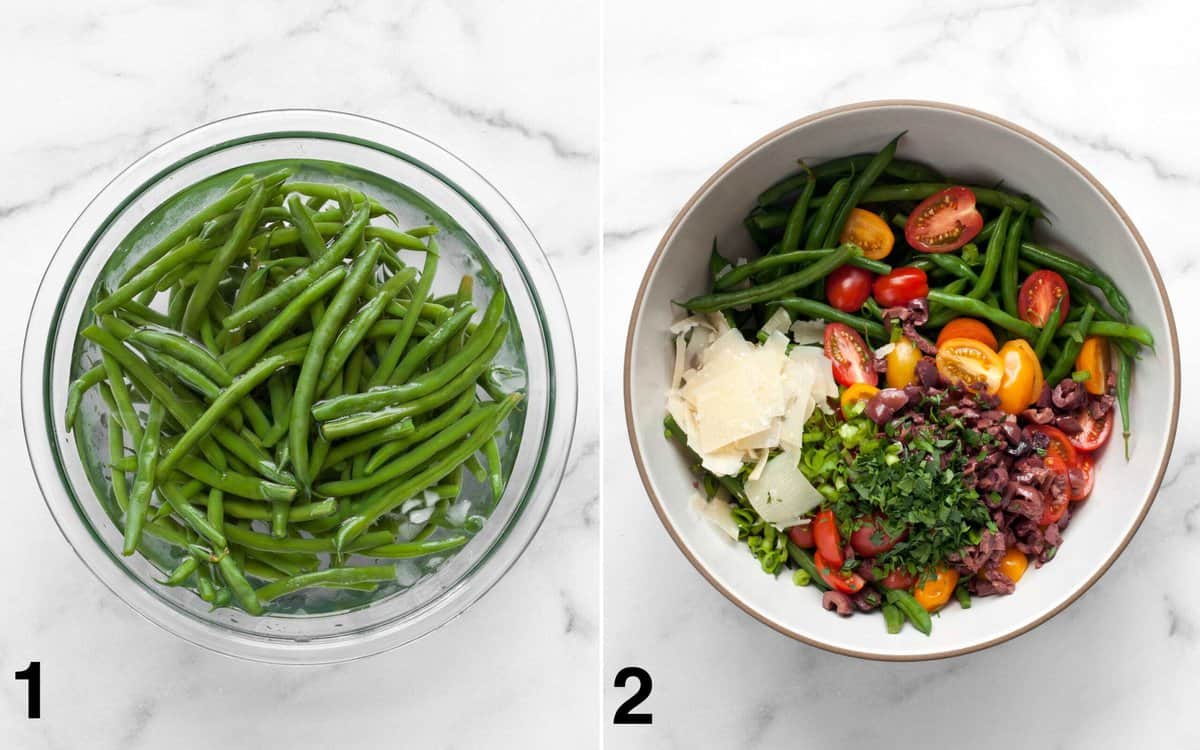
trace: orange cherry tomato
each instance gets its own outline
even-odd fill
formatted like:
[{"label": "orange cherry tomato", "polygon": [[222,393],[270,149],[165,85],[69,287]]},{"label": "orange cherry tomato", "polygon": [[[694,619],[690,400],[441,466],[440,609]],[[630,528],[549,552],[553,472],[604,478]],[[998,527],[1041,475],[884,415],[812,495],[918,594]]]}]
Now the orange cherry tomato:
[{"label": "orange cherry tomato", "polygon": [[1022,578],[1028,566],[1028,559],[1026,555],[1016,548],[1009,548],[1001,559],[998,566],[1000,571],[1015,584]]},{"label": "orange cherry tomato", "polygon": [[822,579],[835,590],[849,594],[859,592],[865,585],[865,579],[857,573],[841,571],[839,566],[833,566],[820,551],[816,551],[813,556],[815,566]]},{"label": "orange cherry tomato", "polygon": [[1049,425],[1032,426],[1031,431],[1040,433],[1046,436],[1050,442],[1047,448],[1047,458],[1058,458],[1068,467],[1076,465],[1077,461],[1076,448],[1066,434],[1059,429]]},{"label": "orange cherry tomato", "polygon": [[840,397],[841,408],[845,417],[849,419],[853,416],[852,411],[852,407],[858,403],[864,403],[868,401],[875,395],[879,393],[879,389],[877,387],[863,383],[854,383],[843,390]]},{"label": "orange cherry tomato", "polygon": [[997,348],[997,339],[989,327],[981,321],[971,318],[956,318],[947,323],[939,333],[936,344],[939,348],[947,340],[954,338],[965,338],[977,340],[994,350]]},{"label": "orange cherry tomato", "polygon": [[912,341],[906,337],[901,337],[893,343],[893,350],[886,355],[886,383],[888,387],[900,389],[910,384],[917,382],[916,368],[922,357],[922,353]]},{"label": "orange cherry tomato", "polygon": [[[1045,498],[1047,502],[1039,525],[1043,527],[1057,522],[1064,515],[1069,503],[1069,480],[1068,483],[1068,492],[1064,494],[1060,500],[1047,494]],[[1057,456],[1048,455],[1045,460],[1046,467],[1056,474],[1067,475],[1068,465],[1065,461]]]},{"label": "orange cherry tomato", "polygon": [[1090,393],[1096,395],[1101,395],[1106,392],[1108,375],[1110,368],[1110,346],[1107,338],[1096,336],[1090,336],[1085,339],[1075,360],[1075,370],[1080,371],[1086,371],[1089,375],[1087,380],[1083,381],[1084,388]]},{"label": "orange cherry tomato", "polygon": [[818,513],[811,525],[816,546],[818,550],[833,567],[839,568],[844,564],[845,560],[842,542],[837,526],[835,516],[832,510],[823,510]]},{"label": "orange cherry tomato", "polygon": [[1043,381],[1040,362],[1031,346],[1023,339],[1013,339],[1005,344],[998,353],[1004,363],[1004,374],[998,394],[1000,401],[1000,408],[1011,414],[1018,414],[1038,399]]},{"label": "orange cherry tomato", "polygon": [[1090,495],[1094,485],[1094,468],[1092,456],[1086,453],[1080,453],[1074,468],[1083,476],[1082,482],[1071,482],[1070,491],[1070,501],[1082,501]]},{"label": "orange cherry tomato", "polygon": [[959,580],[958,572],[948,567],[940,566],[928,577],[922,582],[917,584],[913,592],[913,596],[921,606],[929,612],[935,612],[948,602]]},{"label": "orange cherry tomato", "polygon": [[865,209],[853,208],[839,238],[840,243],[851,243],[861,247],[866,258],[877,260],[887,257],[892,251],[895,238],[891,229],[882,217]]},{"label": "orange cherry tomato", "polygon": [[949,381],[982,390],[994,395],[999,391],[1004,375],[1004,365],[999,355],[989,347],[977,340],[965,338],[954,338],[946,341],[940,346],[935,360],[938,371]]}]

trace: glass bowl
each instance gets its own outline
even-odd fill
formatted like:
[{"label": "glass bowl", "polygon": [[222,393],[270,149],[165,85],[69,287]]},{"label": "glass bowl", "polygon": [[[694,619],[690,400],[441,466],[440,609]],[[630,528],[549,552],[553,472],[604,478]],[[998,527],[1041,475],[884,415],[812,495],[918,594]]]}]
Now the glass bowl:
[{"label": "glass bowl", "polygon": [[[573,341],[564,301],[545,255],[517,213],[493,186],[458,158],[422,137],[385,123],[349,114],[309,110],[278,110],[241,115],[207,124],[161,145],[123,171],[94,198],[64,236],[39,287],[27,329],[21,373],[22,411],[27,448],[44,498],[59,528],[87,567],[119,598],[160,627],[201,646],[234,657],[274,663],[315,664],[355,659],[403,645],[443,625],[481,597],[516,561],[543,521],[562,478],[574,428],[577,385]],[[91,298],[98,281],[115,277],[173,225],[175,215],[188,213],[228,187],[243,170],[265,171],[285,164],[300,178],[342,182],[368,191],[400,216],[401,225],[438,224],[442,261],[433,294],[452,292],[461,273],[475,274],[477,304],[503,278],[514,327],[498,359],[519,374],[514,386],[524,389],[526,400],[505,426],[504,462],[510,473],[507,488],[482,527],[465,546],[445,557],[400,562],[397,581],[374,593],[319,590],[294,597],[259,618],[230,607],[213,611],[189,589],[164,587],[152,582],[169,559],[156,565],[142,555],[121,556],[122,529],[109,517],[113,502],[102,468],[105,406],[94,391],[85,398],[76,430],[65,432],[63,418],[69,381],[94,361],[96,351],[79,343],[77,331],[91,320]],[[483,498],[484,488],[468,481],[463,496]]]}]

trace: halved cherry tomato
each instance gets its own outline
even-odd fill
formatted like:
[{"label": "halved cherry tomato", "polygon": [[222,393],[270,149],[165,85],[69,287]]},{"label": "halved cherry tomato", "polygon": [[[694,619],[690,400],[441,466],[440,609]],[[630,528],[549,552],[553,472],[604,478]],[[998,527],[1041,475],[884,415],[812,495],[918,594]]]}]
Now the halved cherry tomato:
[{"label": "halved cherry tomato", "polygon": [[861,247],[866,258],[878,260],[888,256],[892,251],[894,244],[894,234],[886,221],[879,215],[861,208],[852,208],[839,239],[840,243],[851,243]]},{"label": "halved cherry tomato", "polygon": [[834,565],[822,555],[819,549],[813,556],[815,566],[822,579],[835,590],[849,594],[859,592],[865,585],[865,580],[858,573],[841,571],[841,565]]},{"label": "halved cherry tomato", "polygon": [[1015,584],[1022,578],[1028,566],[1028,559],[1026,555],[1016,548],[1008,548],[999,562],[998,567],[1000,571]]},{"label": "halved cherry tomato", "polygon": [[[1069,477],[1068,479],[1068,491],[1059,499],[1048,494],[1044,496],[1046,503],[1039,525],[1044,526],[1055,523],[1063,517],[1069,503]],[[1045,460],[1045,466],[1053,472],[1067,476],[1068,464],[1062,459],[1056,456],[1047,456]]]},{"label": "halved cherry tomato", "polygon": [[1105,444],[1111,436],[1114,419],[1112,408],[1100,419],[1093,418],[1086,407],[1077,412],[1074,416],[1082,428],[1079,433],[1069,436],[1070,444],[1081,451],[1096,451]]},{"label": "halved cherry tomato", "polygon": [[874,274],[864,269],[849,265],[843,265],[833,271],[827,278],[825,284],[826,297],[832,307],[845,312],[857,312],[870,296]]},{"label": "halved cherry tomato", "polygon": [[937,611],[948,602],[958,582],[959,576],[958,572],[950,568],[942,566],[936,569],[933,575],[927,577],[925,581],[917,585],[913,592],[913,596],[924,609],[929,612]]},{"label": "halved cherry tomato", "polygon": [[895,268],[891,273],[879,277],[874,281],[873,288],[875,298],[883,307],[892,307],[906,304],[913,300],[927,296],[929,292],[928,280],[924,271],[918,268],[908,267]]},{"label": "halved cherry tomato", "polygon": [[1023,284],[1019,292],[1018,307],[1021,319],[1039,328],[1044,326],[1061,298],[1062,308],[1060,314],[1060,321],[1065,321],[1070,308],[1070,296],[1066,283],[1058,273],[1048,270],[1039,270],[1030,275]]},{"label": "halved cherry tomato", "polygon": [[879,388],[863,383],[854,383],[845,389],[840,396],[840,402],[843,414],[848,419],[852,417],[851,408],[854,404],[868,401],[879,392]]},{"label": "halved cherry tomato", "polygon": [[1034,432],[1040,433],[1046,436],[1049,440],[1046,454],[1047,458],[1056,458],[1062,461],[1067,467],[1074,466],[1077,462],[1076,448],[1066,434],[1059,429],[1049,425],[1037,425],[1030,428]]},{"label": "halved cherry tomato", "polygon": [[865,557],[874,557],[890,550],[907,537],[908,532],[907,528],[895,537],[888,536],[878,516],[869,516],[861,520],[861,525],[850,535],[850,544],[856,553]]},{"label": "halved cherry tomato", "polygon": [[878,374],[871,365],[872,355],[861,337],[850,327],[841,323],[828,323],[824,333],[824,355],[833,362],[833,374],[839,384],[847,386],[857,383],[864,383],[874,386],[878,384]]},{"label": "halved cherry tomato", "polygon": [[983,228],[983,217],[975,207],[976,203],[975,195],[969,188],[954,186],[937,193],[922,201],[909,216],[905,229],[906,240],[911,247],[922,252],[943,253],[957,249],[973,239]]},{"label": "halved cherry tomato", "polygon": [[1000,401],[1000,408],[1011,414],[1018,414],[1036,401],[1040,393],[1043,380],[1040,362],[1032,347],[1023,339],[1013,339],[1006,343],[998,353],[1004,363],[1004,374],[998,394]]},{"label": "halved cherry tomato", "polygon": [[1083,477],[1082,481],[1070,482],[1070,501],[1082,501],[1090,495],[1094,485],[1094,469],[1093,460],[1090,454],[1084,453],[1079,455],[1074,469]]},{"label": "halved cherry tomato", "polygon": [[844,563],[845,559],[840,535],[837,528],[836,518],[832,510],[823,510],[818,513],[811,525],[816,547],[833,566],[840,568]]},{"label": "halved cherry tomato", "polygon": [[942,342],[934,361],[940,374],[952,383],[956,383],[983,390],[994,395],[999,391],[1004,375],[1004,363],[998,354],[986,345],[973,339],[955,338]]},{"label": "halved cherry tomato", "polygon": [[973,318],[956,318],[947,323],[939,333],[936,344],[940,347],[945,341],[954,338],[964,338],[973,339],[985,344],[995,351],[997,347],[997,339],[989,327],[983,322]]},{"label": "halved cherry tomato", "polygon": [[803,549],[812,549],[815,545],[814,536],[811,523],[795,526],[788,528],[788,536],[795,545]]},{"label": "halved cherry tomato", "polygon": [[1101,395],[1106,392],[1108,375],[1110,368],[1110,346],[1107,338],[1096,336],[1090,336],[1085,339],[1075,360],[1075,370],[1080,371],[1086,371],[1089,375],[1087,380],[1083,381],[1084,388],[1093,395]]},{"label": "halved cherry tomato", "polygon": [[885,359],[887,368],[885,378],[889,388],[901,388],[917,382],[916,367],[922,358],[922,353],[910,339],[903,336],[893,342],[893,350],[888,353]]}]

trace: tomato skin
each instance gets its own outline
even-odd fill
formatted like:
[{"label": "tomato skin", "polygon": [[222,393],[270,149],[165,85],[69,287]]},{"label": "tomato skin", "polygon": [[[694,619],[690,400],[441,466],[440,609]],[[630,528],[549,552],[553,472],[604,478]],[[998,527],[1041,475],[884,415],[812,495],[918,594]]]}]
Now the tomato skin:
[{"label": "tomato skin", "polygon": [[1066,320],[1070,307],[1070,297],[1068,288],[1062,276],[1056,272],[1048,270],[1039,270],[1030,275],[1022,285],[1019,293],[1018,306],[1020,317],[1026,322],[1039,328],[1044,327],[1059,300],[1063,300],[1060,315],[1060,321]]},{"label": "tomato skin", "polygon": [[1000,572],[1010,579],[1014,584],[1020,581],[1026,571],[1028,564],[1028,559],[1026,555],[1016,548],[1009,548],[1005,553],[998,565]]},{"label": "tomato skin", "polygon": [[[1097,450],[1107,443],[1113,430],[1114,414],[1112,409],[1103,417],[1098,420],[1092,417],[1086,406],[1074,415],[1083,429],[1078,433],[1068,437],[1070,445],[1079,450],[1091,452]],[[1076,465],[1073,461],[1071,465]]]},{"label": "tomato skin", "polygon": [[878,260],[887,257],[892,251],[895,239],[893,232],[887,222],[878,214],[856,207],[851,210],[839,239],[840,244],[850,243],[859,246],[863,251],[864,258]]},{"label": "tomato skin", "polygon": [[976,208],[976,197],[970,189],[960,186],[952,186],[931,196],[920,203],[910,215],[905,227],[905,237],[909,245],[918,251],[930,253],[942,253],[956,250],[972,240],[983,228],[983,217]]},{"label": "tomato skin", "polygon": [[871,365],[872,355],[862,338],[850,327],[841,323],[828,323],[824,333],[824,355],[833,362],[833,373],[836,381],[841,385],[848,386],[858,382],[874,386],[878,385],[878,374]]},{"label": "tomato skin", "polygon": [[870,296],[874,274],[864,269],[849,265],[843,265],[836,269],[826,278],[825,287],[826,297],[832,307],[845,312],[857,312]]},{"label": "tomato skin", "polygon": [[1094,467],[1093,460],[1090,454],[1084,453],[1078,455],[1078,459],[1074,468],[1085,477],[1082,482],[1071,482],[1070,491],[1070,501],[1082,501],[1089,496],[1094,486]]},{"label": "tomato skin", "polygon": [[819,549],[813,556],[815,565],[822,579],[832,588],[843,593],[852,594],[861,590],[865,585],[865,580],[857,573],[843,573],[840,569],[840,565],[834,565],[822,555]]},{"label": "tomato skin", "polygon": [[983,322],[973,318],[956,318],[947,323],[938,334],[936,345],[940,348],[945,341],[954,338],[964,338],[973,339],[983,343],[993,350],[997,350],[997,339],[989,327]]},{"label": "tomato skin", "polygon": [[925,581],[917,585],[913,592],[913,596],[924,609],[929,612],[935,612],[948,602],[958,582],[959,576],[958,572],[948,567],[940,566],[934,571],[934,575],[927,577]]},{"label": "tomato skin", "polygon": [[810,526],[811,526],[816,548],[833,567],[841,568],[845,561],[841,538],[837,528],[836,518],[832,510],[824,510],[819,512]]},{"label": "tomato skin", "polygon": [[917,581],[917,576],[897,568],[884,577],[881,583],[885,588],[907,590],[912,588]]},{"label": "tomato skin", "polygon": [[[1060,502],[1055,502],[1054,498],[1047,495],[1045,499],[1049,501],[1045,507],[1043,514],[1039,522],[1042,527],[1055,523],[1063,517],[1069,504],[1069,497],[1065,495]],[[1062,459],[1056,456],[1047,456],[1045,460],[1046,467],[1057,474],[1068,475],[1068,464]]]},{"label": "tomato skin", "polygon": [[916,368],[923,356],[917,346],[907,337],[901,337],[893,343],[893,349],[885,358],[887,367],[885,377],[888,387],[900,389],[917,382]]},{"label": "tomato skin", "polygon": [[980,387],[989,394],[996,394],[1001,386],[1004,374],[1004,362],[997,353],[982,343],[973,339],[956,338],[944,341],[935,358],[935,363],[940,374],[952,383],[962,384],[969,387]]},{"label": "tomato skin", "polygon": [[882,527],[880,520],[877,516],[869,516],[861,519],[861,525],[850,535],[850,544],[856,553],[865,557],[874,557],[890,550],[907,537],[908,530],[906,529],[895,537],[889,537]]},{"label": "tomato skin", "polygon": [[840,403],[842,410],[844,416],[848,419],[852,418],[851,407],[856,403],[869,401],[874,396],[879,393],[879,388],[863,383],[855,383],[846,388],[842,393],[840,397]]},{"label": "tomato skin", "polygon": [[1043,381],[1040,362],[1033,349],[1024,339],[1013,339],[1005,344],[998,353],[1004,363],[1004,374],[998,394],[1001,409],[1011,414],[1018,414],[1038,399]]},{"label": "tomato skin", "polygon": [[1096,336],[1090,336],[1085,339],[1075,360],[1075,371],[1085,371],[1089,373],[1088,379],[1082,382],[1085,390],[1094,395],[1103,395],[1107,390],[1107,382],[1111,359],[1110,346],[1107,338]]},{"label": "tomato skin", "polygon": [[1041,433],[1049,439],[1049,445],[1047,449],[1047,459],[1054,458],[1060,460],[1069,468],[1077,463],[1076,447],[1066,434],[1057,428],[1049,425],[1037,425],[1030,428],[1034,432]]},{"label": "tomato skin", "polygon": [[802,549],[811,549],[815,546],[815,542],[811,523],[790,527],[787,532],[790,539],[796,546]]},{"label": "tomato skin", "polygon": [[922,269],[910,267],[901,267],[895,269],[889,274],[879,277],[874,281],[873,288],[875,298],[883,307],[892,307],[906,304],[913,300],[927,296],[929,292],[927,276]]}]

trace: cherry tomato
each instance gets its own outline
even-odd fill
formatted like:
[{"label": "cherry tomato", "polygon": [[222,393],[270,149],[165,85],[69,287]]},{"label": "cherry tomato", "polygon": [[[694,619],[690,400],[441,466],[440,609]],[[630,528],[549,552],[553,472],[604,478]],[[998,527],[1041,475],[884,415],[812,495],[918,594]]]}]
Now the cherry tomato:
[{"label": "cherry tomato", "polygon": [[832,565],[840,568],[844,563],[845,559],[840,535],[837,528],[836,518],[832,510],[823,510],[818,513],[811,525],[815,544],[817,548]]},{"label": "cherry tomato", "polygon": [[999,391],[1004,375],[1004,362],[997,353],[982,343],[973,339],[955,338],[943,342],[938,351],[935,361],[938,371],[950,382],[981,389],[993,395]]},{"label": "cherry tomato", "polygon": [[890,274],[879,277],[874,281],[873,288],[875,299],[885,307],[890,307],[903,305],[913,300],[927,296],[929,292],[928,280],[924,271],[918,268],[906,267],[895,268]]},{"label": "cherry tomato", "polygon": [[866,258],[877,260],[887,257],[891,253],[894,243],[894,234],[886,221],[879,215],[861,208],[853,208],[839,238],[840,243],[851,243],[861,247]]},{"label": "cherry tomato", "polygon": [[1070,501],[1082,501],[1090,495],[1094,485],[1094,469],[1093,460],[1090,454],[1084,453],[1079,455],[1075,468],[1079,474],[1083,475],[1083,480],[1078,482],[1071,482],[1070,491]]},{"label": "cherry tomato", "polygon": [[868,401],[875,395],[879,393],[879,388],[863,383],[854,383],[845,389],[840,396],[840,402],[843,414],[848,419],[854,416],[851,412],[854,405],[858,403],[864,403]]},{"label": "cherry tomato", "polygon": [[983,227],[983,217],[975,208],[976,202],[975,195],[969,188],[954,186],[937,193],[922,201],[908,218],[905,229],[906,240],[911,247],[922,252],[943,253],[958,249],[976,237]]},{"label": "cherry tomato", "polygon": [[856,553],[865,557],[874,557],[890,550],[898,543],[907,537],[907,528],[895,537],[888,536],[877,516],[868,516],[862,520],[861,525],[850,535],[850,544]]},{"label": "cherry tomato", "polygon": [[1108,339],[1097,336],[1090,336],[1085,339],[1075,360],[1075,370],[1080,371],[1086,371],[1089,375],[1087,380],[1083,381],[1084,388],[1093,395],[1103,395],[1107,390],[1107,382],[1111,359]]},{"label": "cherry tomato", "polygon": [[[1045,494],[1046,505],[1038,525],[1045,526],[1055,523],[1063,517],[1069,503],[1069,490],[1059,499],[1049,494]],[[1046,467],[1055,473],[1067,475],[1068,465],[1064,460],[1056,456],[1047,456],[1045,460]]]},{"label": "cherry tomato", "polygon": [[997,350],[997,339],[989,327],[981,321],[971,318],[956,318],[947,323],[939,333],[936,343],[939,347],[947,340],[954,338],[964,338],[973,339],[983,343],[993,350]]},{"label": "cherry tomato", "polygon": [[1063,462],[1067,467],[1074,466],[1077,462],[1076,448],[1066,434],[1059,429],[1049,425],[1036,425],[1031,428],[1032,431],[1045,435],[1049,440],[1046,454],[1047,458],[1056,458]]},{"label": "cherry tomato", "polygon": [[843,265],[833,271],[826,279],[825,288],[826,297],[832,307],[845,312],[857,312],[870,295],[874,274],[864,269],[849,265]]},{"label": "cherry tomato", "polygon": [[848,386],[858,382],[874,386],[878,384],[878,374],[871,365],[872,355],[862,338],[850,327],[841,323],[828,323],[824,333],[824,355],[832,361],[835,380],[841,385]]},{"label": "cherry tomato", "polygon": [[819,550],[813,556],[815,565],[822,579],[835,590],[849,594],[859,592],[865,585],[865,580],[859,574],[852,572],[843,572],[840,565],[834,565],[824,557]]},{"label": "cherry tomato", "polygon": [[913,595],[921,606],[929,612],[935,612],[948,602],[958,582],[959,576],[958,572],[948,567],[940,566],[923,582],[918,584],[914,590]]},{"label": "cherry tomato", "polygon": [[916,368],[917,364],[922,358],[922,353],[914,343],[906,337],[901,337],[893,343],[893,349],[885,358],[887,367],[885,377],[888,388],[901,388],[917,382]]},{"label": "cherry tomato", "polygon": [[1060,315],[1060,321],[1066,320],[1070,307],[1070,297],[1066,283],[1059,273],[1048,270],[1039,270],[1030,275],[1023,284],[1019,292],[1018,307],[1021,319],[1039,328],[1043,327],[1051,315],[1059,300],[1063,300]]},{"label": "cherry tomato", "polygon": [[814,537],[811,523],[807,524],[790,527],[788,530],[788,535],[791,541],[797,546],[803,549],[812,549],[815,545]]},{"label": "cherry tomato", "polygon": [[880,584],[888,588],[909,590],[917,581],[917,576],[897,568],[884,577]]},{"label": "cherry tomato", "polygon": [[1089,452],[1097,450],[1105,444],[1111,436],[1114,419],[1113,409],[1100,419],[1093,418],[1086,407],[1074,415],[1082,428],[1079,433],[1069,436],[1070,444],[1076,449]]},{"label": "cherry tomato", "polygon": [[1000,571],[1015,584],[1022,578],[1028,566],[1028,559],[1026,555],[1016,548],[1008,548],[999,562],[998,567]]},{"label": "cherry tomato", "polygon": [[1040,394],[1043,380],[1040,362],[1032,347],[1023,339],[1012,339],[1000,349],[999,353],[1004,365],[1004,374],[998,394],[1001,409],[1011,414],[1018,414],[1036,401]]}]

